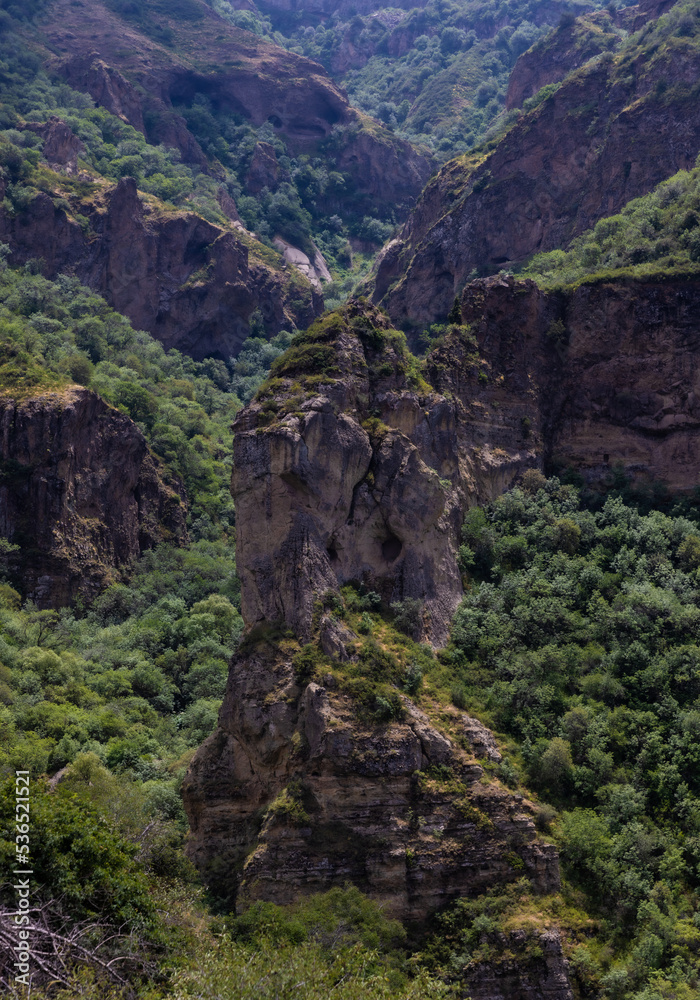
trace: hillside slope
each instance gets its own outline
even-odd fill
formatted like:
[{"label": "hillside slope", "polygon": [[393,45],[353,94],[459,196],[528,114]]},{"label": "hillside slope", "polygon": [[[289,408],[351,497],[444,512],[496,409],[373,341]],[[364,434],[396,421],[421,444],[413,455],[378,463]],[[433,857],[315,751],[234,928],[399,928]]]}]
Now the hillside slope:
[{"label": "hillside slope", "polygon": [[567,245],[574,236],[680,169],[693,166],[700,146],[700,128],[696,91],[699,61],[697,3],[680,4],[630,38],[617,55],[607,55],[570,75],[558,89],[516,122],[494,148],[450,163],[429,183],[399,240],[388,246],[379,262],[373,288],[373,299],[385,305],[395,323],[408,327],[444,319],[454,298],[469,278],[521,262],[533,253]]}]

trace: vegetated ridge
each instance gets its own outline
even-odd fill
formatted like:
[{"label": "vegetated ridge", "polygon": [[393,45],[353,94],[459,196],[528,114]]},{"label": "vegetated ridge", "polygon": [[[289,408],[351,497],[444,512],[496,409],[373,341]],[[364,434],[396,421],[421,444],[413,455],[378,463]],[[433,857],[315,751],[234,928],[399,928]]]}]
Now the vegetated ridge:
[{"label": "vegetated ridge", "polygon": [[409,328],[441,319],[468,278],[524,262],[531,254],[564,246],[598,220],[619,210],[629,199],[645,193],[679,169],[693,167],[700,145],[696,95],[698,18],[697,4],[679,4],[629,38],[615,55],[606,53],[573,73],[532,110],[517,119],[502,138],[469,157],[452,161],[429,183],[399,240],[389,244],[380,258],[372,288],[373,299],[384,304],[396,324]]}]

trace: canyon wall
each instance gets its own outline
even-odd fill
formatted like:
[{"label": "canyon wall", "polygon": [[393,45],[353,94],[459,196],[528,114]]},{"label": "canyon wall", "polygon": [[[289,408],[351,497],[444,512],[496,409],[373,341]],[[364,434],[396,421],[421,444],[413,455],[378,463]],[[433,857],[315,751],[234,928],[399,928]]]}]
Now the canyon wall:
[{"label": "canyon wall", "polygon": [[575,468],[591,485],[602,485],[616,466],[637,482],[663,481],[672,491],[689,492],[698,485],[700,466],[698,355],[700,348],[700,274],[641,279],[598,280],[585,283],[568,292],[546,293],[532,282],[498,277],[474,282],[466,287],[461,300],[463,318],[476,334],[481,352],[513,393],[527,378],[539,402],[528,418],[538,425],[542,445],[537,458],[548,469]]},{"label": "canyon wall", "polygon": [[181,483],[168,477],[150,453],[143,435],[128,417],[108,405],[94,393],[76,385],[18,400],[0,396],[0,536],[20,546],[25,595],[40,607],[65,607],[79,597],[89,601],[131,565],[141,552],[164,540],[186,543],[186,501]]},{"label": "canyon wall", "polygon": [[700,67],[700,55],[694,45],[653,45],[653,59],[643,32],[617,56],[607,53],[570,75],[538,107],[517,119],[499,141],[450,162],[429,182],[401,234],[380,254],[371,286],[372,300],[385,306],[396,325],[409,331],[446,318],[454,298],[475,275],[494,273],[539,252],[567,246],[574,237],[679,170],[692,167],[700,150],[700,115],[694,89]]},{"label": "canyon wall", "polygon": [[[0,238],[11,246],[14,267],[37,258],[45,274],[52,278],[61,273],[72,273],[130,319],[135,328],[147,330],[168,349],[176,348],[198,359],[211,355],[224,358],[236,355],[250,332],[251,315],[258,310],[269,337],[284,328],[305,327],[322,310],[322,297],[299,272],[282,269],[275,253],[260,246],[250,235],[237,229],[225,230],[190,212],[163,212],[140,198],[134,179],[126,178],[113,187],[95,185],[91,194],[75,202],[70,213],[44,192],[36,196],[24,211],[13,213],[0,208]],[[89,225],[81,225],[74,216],[81,215]]]}]

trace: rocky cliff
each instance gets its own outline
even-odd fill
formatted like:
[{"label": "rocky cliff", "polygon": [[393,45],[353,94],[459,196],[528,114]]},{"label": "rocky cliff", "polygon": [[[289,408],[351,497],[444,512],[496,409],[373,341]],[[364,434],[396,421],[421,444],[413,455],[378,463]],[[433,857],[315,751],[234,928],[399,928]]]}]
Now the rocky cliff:
[{"label": "rocky cliff", "polygon": [[527,115],[522,116],[493,148],[450,162],[427,186],[400,239],[387,246],[379,262],[372,292],[374,300],[385,305],[395,323],[407,328],[445,318],[453,300],[468,279],[478,273],[495,272],[534,253],[567,245],[571,238],[680,169],[693,165],[700,148],[700,117],[693,87],[700,68],[700,52],[694,41],[685,41],[683,25],[673,10],[635,36],[617,56],[607,54],[570,75],[553,94]]},{"label": "rocky cliff", "polygon": [[143,551],[164,540],[186,541],[186,500],[180,483],[166,478],[135,424],[91,391],[75,386],[18,400],[0,396],[0,536],[20,546],[24,593],[41,607],[66,606],[79,596],[89,601]]},{"label": "rocky cliff", "polygon": [[538,427],[537,456],[547,469],[576,468],[590,484],[601,485],[616,465],[639,482],[664,481],[672,491],[690,491],[695,487],[700,464],[698,440],[698,389],[695,369],[700,345],[697,312],[700,302],[700,276],[691,274],[642,279],[593,280],[568,291],[545,293],[531,281],[519,282],[512,278],[492,278],[468,284],[462,296],[462,316],[477,337],[480,351],[508,395],[516,399],[526,379],[536,406],[530,413],[531,424]]},{"label": "rocky cliff", "polygon": [[543,86],[560,82],[573,70],[583,65],[594,57],[616,48],[621,40],[609,13],[605,11],[574,18],[563,18],[559,26],[536,43],[517,60],[510,77],[505,101],[506,109],[521,108],[525,100],[538,93]]},{"label": "rocky cliff", "polygon": [[575,18],[571,12],[564,13],[558,26],[538,41],[517,60],[509,80],[505,104],[507,110],[521,107],[526,99],[536,95],[543,86],[560,82],[572,72],[597,56],[616,50],[620,45],[626,31],[637,31],[650,21],[656,20],[674,4],[675,0],[645,0],[640,4],[619,9],[591,12]]},{"label": "rocky cliff", "polygon": [[[339,586],[350,581],[379,595],[385,603],[411,597],[424,609],[416,631],[441,644],[462,590],[455,555],[462,509],[470,500],[496,495],[537,458],[538,428],[525,431],[523,422],[538,406],[526,376],[506,387],[479,355],[477,343],[465,327],[456,327],[448,364],[439,349],[432,354],[429,385],[400,335],[379,311],[359,302],[317,322],[274,366],[269,382],[236,422],[233,491],[237,506],[237,557],[248,638],[233,663],[217,730],[195,756],[183,789],[191,828],[190,855],[215,883],[243,907],[258,898],[283,902],[351,880],[404,920],[421,920],[459,895],[479,893],[527,874],[539,892],[557,891],[559,880],[556,852],[535,835],[532,804],[504,788],[491,772],[502,756],[491,733],[465,713],[425,697],[418,702],[387,689],[390,719],[370,710],[372,683],[390,683],[392,662],[401,673],[405,652],[390,653],[390,638],[362,640],[340,608]],[[546,319],[547,304],[528,302],[533,326]],[[565,974],[556,997],[570,997]],[[491,970],[491,984],[502,974]]]},{"label": "rocky cliff", "polygon": [[403,919],[419,920],[460,895],[477,894],[526,872],[540,892],[553,892],[560,886],[556,851],[536,838],[531,803],[511,793],[486,774],[474,751],[485,760],[500,756],[489,733],[485,743],[474,736],[474,720],[455,710],[428,714],[406,700],[403,720],[387,724],[365,723],[358,719],[357,708],[329,674],[325,684],[305,683],[282,648],[259,642],[256,648],[234,659],[218,728],[198,752],[186,779],[184,795],[191,826],[190,855],[220,887],[225,886],[241,906],[260,898],[282,903],[350,881],[385,904],[388,912]]},{"label": "rocky cliff", "polygon": [[317,151],[319,142],[328,138],[334,129],[351,127],[336,143],[343,152],[342,167],[352,178],[356,191],[371,200],[387,197],[378,187],[394,164],[400,168],[400,183],[392,188],[392,202],[406,204],[417,196],[431,171],[430,159],[376,123],[365,129],[361,116],[351,107],[346,96],[319,64],[268,42],[225,21],[202,0],[190,0],[171,14],[165,6],[137,11],[111,4],[54,0],[48,7],[43,27],[49,48],[54,54],[53,67],[75,87],[88,92],[94,100],[144,132],[151,142],[176,146],[185,161],[206,168],[206,159],[176,108],[200,94],[257,126],[270,121],[286,139],[292,153]]},{"label": "rocky cliff", "polygon": [[[462,588],[456,557],[464,508],[502,493],[528,467],[576,466],[594,484],[605,480],[614,464],[640,480],[663,479],[675,491],[694,488],[700,463],[696,377],[700,278],[591,281],[569,291],[545,293],[532,282],[497,276],[468,284],[461,299],[461,324],[452,324],[421,366],[407,351],[404,339],[375,308],[357,302],[317,322],[278,362],[260,396],[236,419],[234,488],[238,521],[237,553],[245,621],[253,629],[248,645],[234,661],[217,731],[198,752],[185,783],[185,802],[192,829],[191,856],[244,901],[261,898],[281,901],[351,879],[405,918],[419,918],[457,894],[480,891],[482,865],[490,882],[508,879],[503,853],[513,850],[542,889],[557,885],[554,857],[534,839],[526,805],[495,784],[485,789],[475,753],[488,757],[498,750],[488,736],[476,738],[473,719],[428,701],[419,709],[404,696],[399,720],[370,725],[342,680],[344,670],[368,670],[357,633],[329,613],[347,582],[376,592],[385,603],[413,597],[423,608],[417,631],[436,644],[443,643]],[[304,641],[317,651],[311,678],[298,651]],[[432,780],[448,773],[458,782],[448,788]],[[275,621],[291,630],[274,636]],[[425,835],[440,829],[440,845]]]},{"label": "rocky cliff", "polygon": [[[213,355],[226,358],[237,353],[250,331],[250,317],[258,309],[268,336],[285,327],[305,326],[322,310],[322,297],[296,269],[282,269],[283,259],[234,226],[225,230],[192,213],[161,210],[155,202],[142,200],[132,179],[126,178],[113,187],[98,183],[87,185],[89,193],[71,198],[70,210],[43,191],[24,210],[16,213],[0,208],[0,239],[12,246],[14,266],[38,258],[47,277],[71,272],[129,318],[136,328],[147,330],[168,348],[176,348],[197,358]],[[88,224],[80,224],[75,217],[80,215]]]},{"label": "rocky cliff", "polygon": [[[350,881],[383,903],[391,914],[416,922],[460,896],[478,894],[526,875],[539,893],[557,892],[559,882],[557,852],[536,835],[533,804],[505,788],[493,774],[502,757],[492,733],[467,714],[427,696],[401,694],[401,677],[415,655],[381,632],[365,640],[339,588],[348,581],[388,603],[412,597],[423,612],[415,633],[442,645],[462,588],[456,557],[462,511],[470,503],[497,495],[527,468],[540,463],[544,449],[538,380],[550,345],[544,333],[561,309],[531,285],[506,290],[517,298],[522,328],[483,337],[483,350],[467,325],[453,325],[447,340],[432,352],[423,370],[381,311],[359,302],[320,320],[278,361],[257,399],[236,419],[233,488],[237,509],[237,557],[248,638],[233,662],[217,729],[195,755],[182,792],[191,827],[189,854],[219,891],[244,908],[258,898],[282,903]],[[556,930],[534,943],[537,961],[522,958],[535,940],[524,930],[493,950],[517,957],[472,965],[466,984],[474,998],[532,997],[571,998],[567,967]],[[473,298],[489,329],[499,327],[498,296],[486,282]],[[371,694],[373,684],[389,684],[384,701]]]},{"label": "rocky cliff", "polygon": [[[467,333],[432,354],[425,380],[400,335],[379,311],[355,304],[318,322],[276,366],[268,386],[236,421],[233,488],[239,524],[264,523],[264,529],[238,534],[238,564],[243,586],[243,613],[248,623],[284,620],[301,636],[309,636],[316,594],[354,580],[363,582],[389,602],[414,597],[426,603],[426,635],[441,645],[462,590],[456,563],[458,531],[465,505],[497,495],[539,457],[538,400],[529,376],[529,343],[522,344],[523,369],[507,384],[480,359],[475,340]],[[549,304],[532,301],[525,308],[548,313]]]},{"label": "rocky cliff", "polygon": [[700,282],[696,274],[672,279],[593,281],[568,292],[545,293],[533,282],[500,277],[475,281],[466,287],[461,300],[463,325],[453,325],[420,369],[382,313],[356,304],[319,322],[280,363],[268,387],[236,420],[234,492],[240,525],[265,523],[263,531],[240,531],[238,545],[244,614],[247,622],[286,621],[302,637],[310,636],[317,595],[358,580],[390,602],[412,597],[425,602],[425,636],[442,645],[462,588],[455,560],[464,509],[501,494],[529,467],[576,467],[592,482],[602,482],[614,465],[622,465],[633,478],[664,480],[674,491],[694,488],[698,466],[695,365]]}]

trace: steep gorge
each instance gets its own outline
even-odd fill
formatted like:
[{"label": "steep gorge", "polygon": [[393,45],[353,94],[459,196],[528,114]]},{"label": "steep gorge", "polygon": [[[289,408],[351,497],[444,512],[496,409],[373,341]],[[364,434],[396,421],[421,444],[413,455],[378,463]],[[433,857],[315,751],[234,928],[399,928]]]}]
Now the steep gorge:
[{"label": "steep gorge", "polygon": [[[633,102],[602,59],[521,121],[472,173],[453,163],[431,184],[401,243],[389,247],[379,267],[375,296],[387,304],[392,318],[365,301],[353,301],[299,335],[235,425],[233,489],[246,638],[233,660],[217,728],[194,756],[184,786],[192,858],[227,901],[244,909],[259,899],[282,903],[352,881],[404,922],[420,922],[455,900],[529,879],[536,894],[553,896],[561,887],[556,849],[535,831],[539,807],[504,784],[502,746],[478,719],[422,690],[419,669],[445,642],[465,585],[457,559],[464,511],[503,493],[528,470],[573,467],[597,486],[618,466],[637,482],[660,480],[676,492],[697,486],[700,399],[697,375],[700,281],[696,274],[594,280],[552,293],[505,275],[464,282],[490,253],[490,268],[538,249],[557,244],[695,156],[699,140],[691,96],[667,104],[652,72],[646,76],[644,101]],[[92,597],[141,551],[164,539],[186,540],[180,484],[164,475],[134,424],[86,389],[72,388],[0,404],[2,535],[20,540],[27,552],[27,594],[44,607]],[[5,213],[2,224],[19,263],[41,256],[50,275],[70,269],[163,343],[197,356],[236,354],[248,332],[251,313],[261,309],[267,332],[311,322],[321,305],[304,281],[281,278],[244,233],[221,229],[190,213],[165,212],[140,199],[133,180],[97,189],[83,225],[45,194],[36,196],[25,215]],[[557,926],[532,928],[525,922],[493,944],[497,959],[472,963],[462,983],[474,1000],[573,999],[565,942]],[[83,82],[145,127],[136,89],[90,56]],[[370,595],[384,611],[408,601],[416,611],[414,642],[397,643],[395,629],[381,621],[368,638],[356,606]],[[459,313],[421,364],[391,320],[409,328],[446,315],[459,291]],[[282,125],[301,149],[312,137],[285,105]],[[365,135],[351,153],[372,177],[376,147]],[[633,132],[641,141],[618,175],[614,169]],[[690,60],[673,68],[681,82],[696,72]],[[75,82],[82,63],[67,60],[62,67]],[[668,131],[674,134],[671,165],[665,164]],[[571,199],[588,177],[580,205]],[[372,187],[388,183],[378,167]],[[497,205],[501,229],[490,229]],[[601,114],[590,106],[602,94]]]},{"label": "steep gorge", "polygon": [[[274,45],[225,21],[203,2],[192,0],[186,20],[168,14],[167,9],[157,11],[158,20],[171,34],[165,46],[149,26],[149,12],[142,14],[146,23],[117,13],[119,6],[53,0],[44,27],[48,43],[55,55],[55,68],[76,88],[89,92],[93,99],[146,133],[150,141],[179,147],[184,160],[206,166],[205,156],[175,108],[200,94],[206,95],[214,105],[237,113],[257,127],[268,121],[286,138],[292,151],[312,153],[338,127],[352,126],[338,142],[338,169],[347,171],[361,194],[370,200],[408,202],[418,195],[432,168],[428,158],[375,122],[364,120],[349,104],[346,96],[319,64]],[[125,34],[129,41],[128,49],[123,46]]]}]

